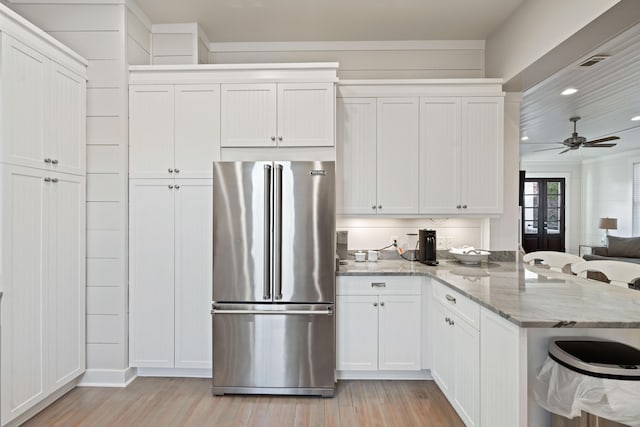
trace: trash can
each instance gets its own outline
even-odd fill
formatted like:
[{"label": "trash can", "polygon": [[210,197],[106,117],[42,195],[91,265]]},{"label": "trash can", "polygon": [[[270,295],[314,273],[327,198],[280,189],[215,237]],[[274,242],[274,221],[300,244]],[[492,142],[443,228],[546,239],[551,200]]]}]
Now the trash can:
[{"label": "trash can", "polygon": [[552,423],[553,427],[570,426],[605,426],[609,427],[625,426],[640,427],[640,350],[622,343],[594,338],[563,338],[553,338],[549,345],[548,356],[536,378],[534,386],[534,396],[538,404],[553,414]]}]

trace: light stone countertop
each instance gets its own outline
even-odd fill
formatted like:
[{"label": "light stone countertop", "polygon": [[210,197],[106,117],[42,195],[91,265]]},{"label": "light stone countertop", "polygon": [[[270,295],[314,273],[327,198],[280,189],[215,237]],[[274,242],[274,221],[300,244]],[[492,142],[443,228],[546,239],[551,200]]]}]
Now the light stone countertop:
[{"label": "light stone countertop", "polygon": [[440,264],[434,267],[403,260],[384,260],[373,263],[349,261],[348,265],[340,265],[337,276],[390,275],[411,275],[432,277],[520,327],[531,328],[569,327],[578,328],[640,328],[640,291],[620,287],[536,267],[524,266],[518,262],[485,262],[477,266],[466,266],[454,260],[439,260]]}]

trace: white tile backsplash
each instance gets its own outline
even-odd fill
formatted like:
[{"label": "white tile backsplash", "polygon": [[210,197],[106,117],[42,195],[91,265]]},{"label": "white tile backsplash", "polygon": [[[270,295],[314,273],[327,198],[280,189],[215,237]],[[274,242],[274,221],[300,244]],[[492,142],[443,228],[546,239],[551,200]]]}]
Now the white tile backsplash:
[{"label": "white tile backsplash", "polygon": [[[417,241],[417,234],[419,229],[424,228],[436,230],[438,249],[446,249],[466,245],[470,245],[478,248],[482,247],[482,219],[450,218],[396,219],[384,218],[337,218],[337,230],[348,230],[348,246],[350,250],[380,249],[390,244],[392,236],[397,236],[399,244],[405,249],[413,249]],[[415,233],[416,236],[408,236],[408,233]]]}]

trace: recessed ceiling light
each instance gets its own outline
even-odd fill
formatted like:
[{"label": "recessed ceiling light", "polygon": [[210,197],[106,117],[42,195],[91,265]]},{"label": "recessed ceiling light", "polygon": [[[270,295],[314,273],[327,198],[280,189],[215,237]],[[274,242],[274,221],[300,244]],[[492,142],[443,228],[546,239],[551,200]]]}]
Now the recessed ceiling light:
[{"label": "recessed ceiling light", "polygon": [[575,88],[568,88],[561,92],[561,95],[571,95],[577,92],[578,90]]},{"label": "recessed ceiling light", "polygon": [[634,121],[640,121],[640,115],[639,115],[632,117],[631,120]]},{"label": "recessed ceiling light", "polygon": [[524,135],[526,136],[522,136],[521,139],[523,141],[527,141],[529,139],[528,136]]}]

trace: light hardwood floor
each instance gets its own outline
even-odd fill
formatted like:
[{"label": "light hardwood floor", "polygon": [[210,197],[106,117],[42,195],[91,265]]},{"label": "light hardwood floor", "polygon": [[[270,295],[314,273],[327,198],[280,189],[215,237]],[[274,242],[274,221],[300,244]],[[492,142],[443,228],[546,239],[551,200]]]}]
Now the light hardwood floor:
[{"label": "light hardwood floor", "polygon": [[433,381],[339,381],[335,398],[306,397],[238,396],[212,396],[210,390],[210,380],[177,378],[139,378],[126,388],[76,388],[27,422],[24,426],[92,426],[275,426],[279,427],[290,426],[421,426],[448,427],[463,426],[462,422]]}]

